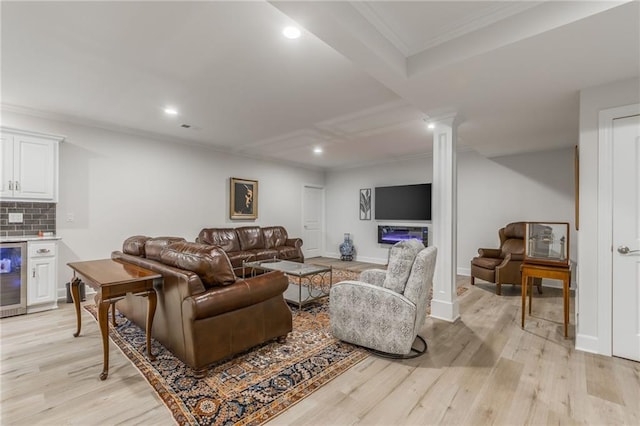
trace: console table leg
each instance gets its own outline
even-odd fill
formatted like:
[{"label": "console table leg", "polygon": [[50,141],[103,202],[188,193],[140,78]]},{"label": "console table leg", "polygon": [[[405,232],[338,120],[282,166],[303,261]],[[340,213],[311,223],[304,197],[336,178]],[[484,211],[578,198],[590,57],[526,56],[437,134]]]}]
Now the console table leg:
[{"label": "console table leg", "polygon": [[522,274],[521,287],[522,304],[521,305],[521,327],[524,328],[525,318],[526,300],[527,292],[528,280],[526,274]]},{"label": "console table leg", "polygon": [[569,289],[570,285],[570,273],[563,281],[563,291],[564,325],[564,337],[567,338],[568,336],[569,311],[570,309],[569,299],[570,295]]},{"label": "console table leg", "polygon": [[81,329],[81,324],[80,301],[80,296],[79,292],[80,278],[76,277],[74,272],[74,276],[71,281],[70,285],[70,289],[72,297],[74,304],[76,315],[77,329],[73,336],[78,337],[80,333]]},{"label": "console table leg", "polygon": [[153,320],[157,304],[157,295],[155,290],[150,290],[147,295],[148,301],[148,305],[146,323],[146,340],[148,357],[151,361],[155,360],[155,356],[152,354],[151,343],[151,336]]},{"label": "console table leg", "polygon": [[108,334],[108,314],[110,303],[102,301],[101,295],[98,295],[98,320],[102,338],[103,350],[103,370],[100,376],[100,380],[104,380],[108,377],[109,359]]}]

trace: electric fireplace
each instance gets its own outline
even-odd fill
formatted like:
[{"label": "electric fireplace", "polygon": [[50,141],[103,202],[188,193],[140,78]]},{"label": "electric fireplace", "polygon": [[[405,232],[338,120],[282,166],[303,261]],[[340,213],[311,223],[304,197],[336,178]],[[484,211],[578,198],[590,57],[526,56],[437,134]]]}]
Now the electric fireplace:
[{"label": "electric fireplace", "polygon": [[416,239],[422,242],[426,247],[428,244],[428,227],[403,226],[379,225],[378,228],[378,244],[394,244],[400,241],[411,239]]}]

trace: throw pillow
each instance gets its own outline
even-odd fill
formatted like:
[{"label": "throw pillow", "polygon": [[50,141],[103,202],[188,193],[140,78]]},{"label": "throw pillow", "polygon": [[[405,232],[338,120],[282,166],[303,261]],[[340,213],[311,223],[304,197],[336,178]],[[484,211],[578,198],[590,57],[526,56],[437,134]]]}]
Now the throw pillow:
[{"label": "throw pillow", "polygon": [[145,254],[148,259],[157,261],[161,261],[160,255],[162,250],[169,245],[178,242],[182,242],[187,241],[181,237],[156,237],[148,240],[145,244]]},{"label": "throw pillow", "polygon": [[138,235],[127,238],[125,241],[124,240],[122,249],[123,253],[135,256],[145,257],[145,243],[152,237]]},{"label": "throw pillow", "polygon": [[162,263],[181,269],[192,271],[199,276],[206,288],[233,284],[236,280],[232,265],[227,255],[220,247],[197,243],[187,242],[179,242],[170,245],[162,249],[160,257]]}]

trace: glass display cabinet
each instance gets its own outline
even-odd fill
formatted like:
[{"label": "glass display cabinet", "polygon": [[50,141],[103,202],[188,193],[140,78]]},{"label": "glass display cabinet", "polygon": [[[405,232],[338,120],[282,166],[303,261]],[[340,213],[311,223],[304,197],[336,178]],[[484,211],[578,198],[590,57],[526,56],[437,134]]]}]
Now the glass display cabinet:
[{"label": "glass display cabinet", "polygon": [[525,228],[525,246],[524,263],[551,265],[568,267],[570,262],[569,257],[569,223],[565,222],[527,222]]}]

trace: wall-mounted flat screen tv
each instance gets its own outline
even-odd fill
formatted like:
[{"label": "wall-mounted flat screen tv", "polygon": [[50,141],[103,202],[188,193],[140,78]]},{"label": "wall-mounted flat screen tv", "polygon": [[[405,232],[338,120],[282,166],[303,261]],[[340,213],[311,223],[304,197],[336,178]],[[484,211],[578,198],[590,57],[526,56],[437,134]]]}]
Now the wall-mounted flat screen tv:
[{"label": "wall-mounted flat screen tv", "polygon": [[431,220],[431,184],[414,184],[412,185],[388,186],[375,188],[375,220]]}]

